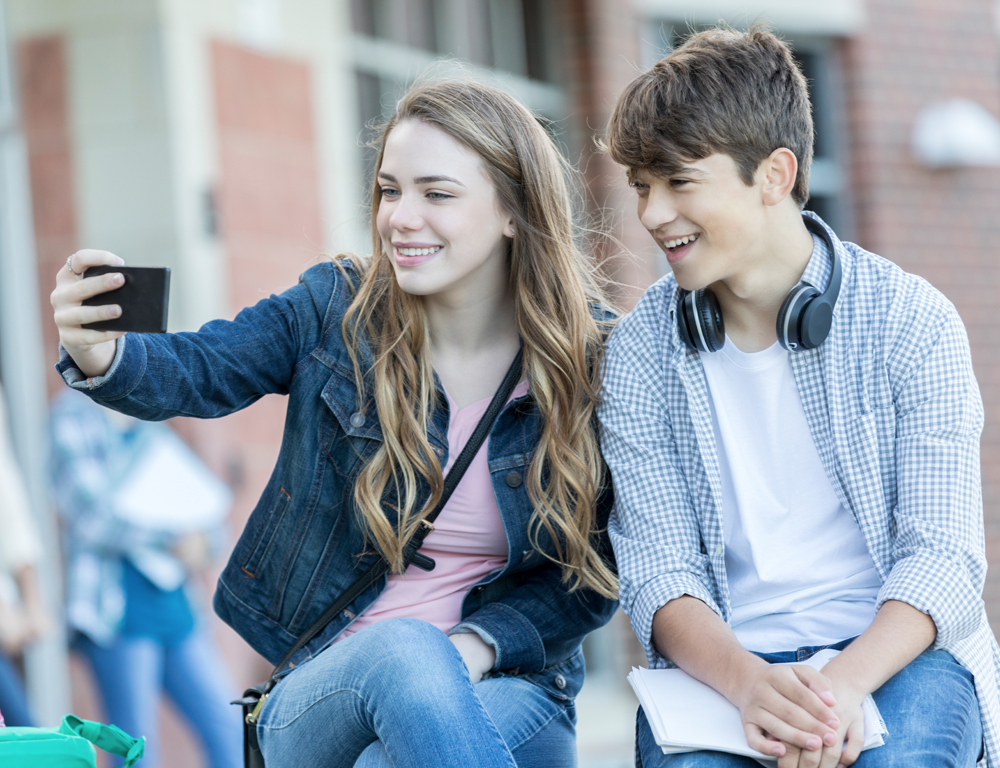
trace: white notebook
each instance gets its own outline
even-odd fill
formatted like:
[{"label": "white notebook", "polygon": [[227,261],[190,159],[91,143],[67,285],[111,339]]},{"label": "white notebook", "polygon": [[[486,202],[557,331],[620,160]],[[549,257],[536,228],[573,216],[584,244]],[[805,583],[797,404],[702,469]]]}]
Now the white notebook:
[{"label": "white notebook", "polygon": [[[778,760],[748,747],[738,708],[717,692],[679,669],[659,669],[633,668],[628,679],[644,711],[657,744],[667,753],[693,751],[702,749],[727,752],[755,758],[764,765],[773,766]],[[863,704],[865,723],[865,749],[882,746],[887,730],[872,697],[868,695]],[[827,648],[801,663],[819,669],[841,652]]]}]

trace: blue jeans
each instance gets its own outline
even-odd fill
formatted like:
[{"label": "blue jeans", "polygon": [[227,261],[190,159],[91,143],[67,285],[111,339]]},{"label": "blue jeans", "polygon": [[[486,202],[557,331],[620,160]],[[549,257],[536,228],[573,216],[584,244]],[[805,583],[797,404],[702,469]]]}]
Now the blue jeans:
[{"label": "blue jeans", "polygon": [[20,676],[13,663],[7,656],[0,652],[0,712],[3,716],[7,726],[34,726],[35,724],[31,715],[23,683]]},{"label": "blue jeans", "polygon": [[[143,768],[160,768],[162,757],[158,728],[161,693],[165,692],[195,733],[212,768],[241,768],[243,764],[241,720],[238,708],[227,703],[234,698],[234,686],[225,672],[225,664],[205,632],[198,628],[174,645],[164,645],[152,638],[137,637],[131,638],[118,637],[112,646],[105,648],[80,635],[73,646],[88,659],[97,680],[107,719],[130,735],[146,737],[145,757],[142,761]],[[119,768],[124,760],[114,756],[112,765]]]},{"label": "blue jeans", "polygon": [[468,768],[572,768],[576,765],[574,704],[556,701],[539,687],[521,678],[499,675],[471,685],[463,659],[448,638],[431,624],[415,619],[389,619],[370,626],[332,646],[279,681],[263,708],[256,732],[268,768]]},{"label": "blue jeans", "polygon": [[[862,752],[853,768],[974,768],[982,748],[983,730],[972,675],[946,651],[924,652],[872,694],[889,731],[883,746]],[[641,707],[637,717],[637,752],[641,760],[641,768],[759,768],[760,764],[750,758],[724,753],[705,751],[665,756],[656,744]],[[757,654],[771,663],[803,660],[822,648],[817,647],[788,652]]]}]

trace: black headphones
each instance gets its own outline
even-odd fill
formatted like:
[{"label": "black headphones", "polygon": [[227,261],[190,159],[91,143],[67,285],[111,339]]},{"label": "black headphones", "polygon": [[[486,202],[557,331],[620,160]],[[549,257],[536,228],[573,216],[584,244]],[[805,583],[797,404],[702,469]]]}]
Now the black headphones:
[{"label": "black headphones", "polygon": [[[823,226],[811,218],[803,216],[806,228],[824,240],[832,256],[833,264],[829,285],[824,293],[802,280],[789,292],[778,313],[776,327],[778,342],[788,351],[817,348],[826,340],[832,325],[832,314],[839,294],[842,276],[840,260],[831,238]],[[703,352],[715,352],[722,348],[725,342],[724,322],[717,298],[706,288],[691,292],[678,288],[677,309],[678,332],[682,341],[693,350]]]}]

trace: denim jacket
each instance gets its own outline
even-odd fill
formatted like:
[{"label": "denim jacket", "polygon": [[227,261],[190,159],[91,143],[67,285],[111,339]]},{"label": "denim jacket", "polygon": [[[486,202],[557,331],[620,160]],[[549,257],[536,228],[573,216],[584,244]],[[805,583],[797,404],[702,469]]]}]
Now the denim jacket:
[{"label": "denim jacket", "polygon": [[[56,366],[67,382],[106,406],[150,421],[182,416],[209,418],[230,414],[273,392],[290,397],[278,462],[219,580],[214,600],[215,612],[264,657],[275,663],[329,604],[378,558],[358,519],[352,496],[353,479],[383,439],[371,392],[371,380],[360,393],[340,327],[353,292],[344,274],[328,262],[304,272],[297,286],[241,311],[234,321],[210,321],[196,333],[128,334],[120,339],[115,360],[105,376],[86,379],[66,355]],[[618,604],[586,589],[570,594],[561,582],[561,568],[546,556],[555,556],[555,546],[543,531],[538,540],[545,553],[534,550],[526,532],[533,509],[524,480],[542,428],[540,413],[530,393],[506,404],[488,437],[488,461],[493,487],[508,540],[508,562],[472,587],[463,599],[459,631],[474,631],[496,648],[495,673],[525,675],[561,700],[572,698],[582,685],[584,669],[580,645],[584,635],[608,622]],[[292,659],[297,666],[321,651],[379,596],[387,585],[385,576],[349,606]],[[427,438],[443,466],[448,459],[448,405],[441,390]],[[599,502],[599,526],[605,529],[613,495],[608,486]],[[613,556],[605,533],[599,543],[609,562]],[[363,370],[370,368],[371,352],[359,349]]]}]

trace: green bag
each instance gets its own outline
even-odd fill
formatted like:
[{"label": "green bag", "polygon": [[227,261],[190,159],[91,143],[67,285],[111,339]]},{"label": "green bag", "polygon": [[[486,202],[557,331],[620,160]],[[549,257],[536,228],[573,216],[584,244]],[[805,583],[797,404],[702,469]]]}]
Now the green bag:
[{"label": "green bag", "polygon": [[4,768],[95,768],[95,745],[110,753],[125,757],[125,768],[133,766],[144,755],[144,738],[134,739],[117,727],[84,720],[71,714],[64,717],[59,728],[0,727],[0,765]]}]

